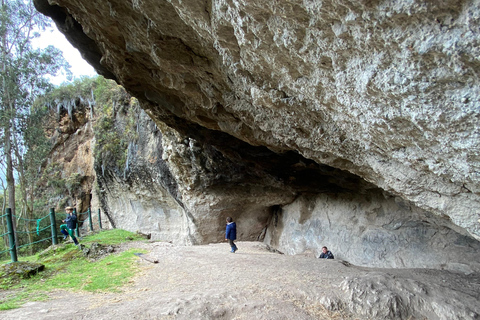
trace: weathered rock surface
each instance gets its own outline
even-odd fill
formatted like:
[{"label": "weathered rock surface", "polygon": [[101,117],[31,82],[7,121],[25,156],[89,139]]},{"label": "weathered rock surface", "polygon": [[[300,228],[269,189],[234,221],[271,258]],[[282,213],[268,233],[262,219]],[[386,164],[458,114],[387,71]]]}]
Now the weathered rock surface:
[{"label": "weathered rock surface", "polygon": [[[245,167],[226,158],[212,147],[204,147],[194,139],[188,138],[162,124],[156,125],[140,110],[136,116],[138,127],[138,139],[129,147],[128,168],[118,173],[116,167],[108,167],[98,173],[104,207],[115,227],[151,234],[152,239],[172,242],[176,244],[198,244],[222,241],[224,237],[225,216],[236,217],[239,239],[262,240],[275,249],[290,255],[311,252],[318,257],[324,244],[330,247],[338,258],[357,265],[398,268],[430,268],[454,271],[469,274],[480,271],[479,257],[480,243],[452,223],[446,216],[440,217],[412,205],[408,202],[388,194],[356,177],[331,168],[327,169],[305,159],[294,161],[292,166],[297,172],[286,169],[296,179],[310,180],[308,189],[305,184],[299,186],[286,179],[278,179],[280,173]],[[122,127],[121,115],[117,114],[117,130]],[[263,162],[257,161],[256,166],[261,166]],[[329,193],[321,193],[324,187]]]},{"label": "weathered rock surface", "polygon": [[5,264],[0,267],[0,271],[2,275],[2,280],[6,281],[10,280],[14,280],[25,279],[37,274],[45,269],[45,265],[40,263],[30,262],[14,262],[12,263]]},{"label": "weathered rock surface", "polygon": [[49,156],[42,165],[45,174],[42,178],[45,185],[39,188],[38,192],[49,195],[49,206],[59,208],[63,211],[64,206],[75,206],[78,213],[86,212],[92,204],[92,191],[96,178],[93,163],[94,134],[93,132],[92,111],[88,103],[77,98],[72,100],[56,101],[56,105],[50,111],[45,128],[51,142],[51,151]]},{"label": "weathered rock surface", "polygon": [[[479,93],[478,28],[480,15],[478,1],[444,1],[440,2],[392,1],[259,1],[254,2],[238,1],[50,1],[55,6],[47,8],[46,1],[38,1],[52,15],[72,39],[100,73],[109,74],[143,102],[143,106],[153,118],[212,144],[228,148],[217,136],[217,131],[227,132],[229,140],[241,139],[252,145],[263,145],[278,153],[294,150],[318,163],[348,171],[431,212],[448,215],[453,222],[479,238],[478,212],[479,202],[479,152],[478,125]],[[80,36],[95,44],[86,46]],[[195,124],[207,128],[200,131]]]},{"label": "weathered rock surface", "polygon": [[455,232],[450,221],[428,213],[420,209],[411,207],[399,198],[386,196],[380,193],[372,193],[365,196],[342,194],[335,197],[324,195],[300,197],[276,212],[267,229],[266,242],[271,244],[280,251],[287,254],[298,254],[310,250],[317,258],[321,253],[321,248],[325,245],[333,251],[335,257],[357,265],[396,268],[424,268],[449,270],[469,274],[480,271],[480,264],[478,260],[480,249],[480,243],[471,237]]},{"label": "weathered rock surface", "polygon": [[[198,244],[222,241],[225,216],[236,218],[240,240],[262,240],[272,248],[291,255],[308,252],[317,257],[322,245],[330,246],[337,261],[302,260],[302,267],[276,255],[285,272],[260,287],[255,276],[273,277],[266,267],[243,279],[249,285],[244,296],[255,296],[260,290],[278,292],[288,277],[297,301],[311,301],[330,310],[347,310],[363,318],[406,319],[410,318],[477,319],[480,226],[478,222],[480,202],[479,87],[479,53],[480,0],[405,1],[328,0],[322,1],[138,0],[34,0],[39,10],[49,15],[100,74],[116,80],[138,99],[151,120],[139,112],[137,119],[138,139],[130,144],[124,169],[111,163],[95,167],[99,189],[99,199],[111,225],[152,234],[152,238],[179,244]],[[187,317],[201,309],[187,301],[159,301],[160,293],[148,309],[161,315],[187,309]],[[257,313],[256,306],[236,304],[234,310],[216,305],[210,309],[200,305],[210,316]],[[208,284],[184,277],[187,272],[173,275],[180,286],[200,284],[207,302],[218,295],[218,290],[204,291]],[[331,267],[323,280],[332,279],[332,290],[323,290],[316,271],[327,265]],[[423,269],[369,272],[349,265]],[[248,275],[253,262],[238,260],[234,267],[243,267],[242,274]],[[209,265],[204,274],[218,280],[218,273]],[[263,257],[253,255],[258,266],[269,262]],[[212,263],[199,254],[198,267]],[[267,293],[268,304],[283,304]],[[181,257],[191,257],[196,251],[186,250]],[[166,249],[164,263],[173,257]],[[291,307],[288,311],[298,316],[298,309]],[[308,287],[295,290],[304,280]],[[154,290],[165,290],[160,284]]]},{"label": "weathered rock surface", "polygon": [[[234,215],[239,224],[241,240],[266,237],[266,241],[292,253],[332,243],[336,254],[362,265],[405,267],[425,266],[470,272],[478,270],[478,242],[471,237],[480,238],[479,212],[479,62],[478,29],[480,16],[479,1],[302,1],[110,1],[54,0],[36,0],[38,9],[50,15],[100,73],[116,80],[141,101],[141,105],[160,128],[163,122],[177,131],[162,129],[162,151],[142,151],[164,161],[177,186],[159,180],[173,181],[160,164],[154,161],[154,170],[139,166],[139,173],[131,173],[129,188],[138,194],[132,199],[119,196],[107,204],[119,220],[132,219],[125,207],[144,212],[142,226],[160,221],[165,235],[198,243],[221,240],[224,215]],[[117,173],[108,180],[118,180],[118,185],[111,185],[111,195],[125,187]],[[456,251],[455,258],[441,256],[442,247]],[[281,208],[284,217],[275,218]]]},{"label": "weathered rock surface", "polygon": [[[155,125],[144,112],[135,113],[139,137],[138,142],[130,144],[128,151],[128,158],[125,170],[120,172],[116,166],[107,166],[97,169],[97,179],[99,185],[102,210],[108,215],[111,226],[133,231],[139,231],[145,234],[150,234],[153,240],[171,241],[180,244],[193,244],[189,237],[196,232],[189,229],[195,227],[187,218],[181,202],[176,199],[177,185],[168,168],[162,160],[162,146],[161,141],[162,135]],[[116,122],[118,134],[122,134],[122,116],[117,113]]]},{"label": "weathered rock surface", "polygon": [[84,256],[91,260],[96,260],[100,258],[105,256],[105,255],[113,253],[116,249],[112,246],[110,245],[106,246],[95,242],[88,246],[89,247],[81,245],[81,249]]}]

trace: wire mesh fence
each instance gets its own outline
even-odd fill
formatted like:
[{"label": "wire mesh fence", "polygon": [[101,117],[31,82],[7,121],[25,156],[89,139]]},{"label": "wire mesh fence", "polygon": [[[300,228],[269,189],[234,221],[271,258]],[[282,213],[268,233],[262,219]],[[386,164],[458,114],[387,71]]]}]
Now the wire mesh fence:
[{"label": "wire mesh fence", "polygon": [[[57,221],[57,216],[62,214],[56,214],[54,208],[50,209],[50,213],[40,218],[34,219],[26,218],[21,216],[17,216],[11,213],[11,209],[7,207],[6,213],[0,216],[1,222],[4,229],[0,235],[3,240],[2,246],[0,246],[0,260],[10,253],[11,262],[16,262],[18,259],[18,253],[31,255],[33,253],[46,248],[52,244],[58,244]],[[87,222],[89,230],[92,232],[94,231],[91,211],[90,208],[86,211],[77,215],[75,209],[74,212],[77,216],[77,222],[75,232],[78,238],[80,235],[80,226]],[[101,220],[100,209],[98,209],[98,230],[102,229]],[[61,218],[58,222],[63,221]]]}]

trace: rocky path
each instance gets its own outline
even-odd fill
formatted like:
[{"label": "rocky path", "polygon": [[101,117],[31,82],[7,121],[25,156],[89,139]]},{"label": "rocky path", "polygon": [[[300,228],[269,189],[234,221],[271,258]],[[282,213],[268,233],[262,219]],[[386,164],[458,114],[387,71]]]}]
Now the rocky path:
[{"label": "rocky path", "polygon": [[149,255],[160,260],[156,265],[138,257],[139,275],[119,293],[74,293],[61,291],[51,293],[49,301],[27,303],[21,308],[0,312],[0,319],[148,319],[383,319],[476,319],[480,313],[480,276],[455,274],[447,272],[430,270],[400,270],[359,268],[338,260],[322,260],[309,256],[287,256],[270,252],[263,244],[256,242],[238,242],[239,251],[231,255],[228,244],[215,244],[199,246],[177,247],[167,243],[130,243],[129,246],[150,250]]}]

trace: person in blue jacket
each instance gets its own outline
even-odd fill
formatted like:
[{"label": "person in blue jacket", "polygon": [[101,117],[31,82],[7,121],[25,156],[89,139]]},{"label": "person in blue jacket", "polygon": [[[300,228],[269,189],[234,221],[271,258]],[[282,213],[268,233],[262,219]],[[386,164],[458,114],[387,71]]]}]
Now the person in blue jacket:
[{"label": "person in blue jacket", "polygon": [[225,239],[227,242],[228,240],[231,247],[231,253],[235,253],[238,249],[234,242],[235,239],[236,241],[236,224],[231,217],[227,217],[226,221],[227,223],[226,228]]},{"label": "person in blue jacket", "polygon": [[74,231],[76,228],[77,222],[77,218],[74,212],[74,208],[72,207],[67,207],[65,208],[67,216],[65,220],[61,220],[66,224],[62,224],[60,227],[61,232],[64,236],[64,240],[67,239],[68,235],[71,237],[75,244],[75,245],[79,245],[78,241],[74,235]]}]

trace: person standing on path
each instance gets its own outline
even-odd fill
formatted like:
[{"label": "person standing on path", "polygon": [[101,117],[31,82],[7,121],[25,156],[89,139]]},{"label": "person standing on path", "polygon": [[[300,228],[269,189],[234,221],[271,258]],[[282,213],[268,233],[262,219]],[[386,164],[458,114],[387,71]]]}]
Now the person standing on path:
[{"label": "person standing on path", "polygon": [[236,245],[234,244],[234,240],[236,240],[236,224],[231,217],[227,217],[226,220],[227,223],[226,228],[225,239],[227,242],[228,240],[231,247],[231,253],[235,253],[238,249]]},{"label": "person standing on path", "polygon": [[78,241],[74,235],[74,231],[76,228],[77,222],[77,218],[75,214],[74,213],[73,207],[66,207],[65,209],[67,216],[65,220],[61,220],[66,224],[62,224],[60,227],[61,232],[64,236],[64,240],[67,239],[68,235],[71,237],[75,244],[75,245],[79,245]]}]

